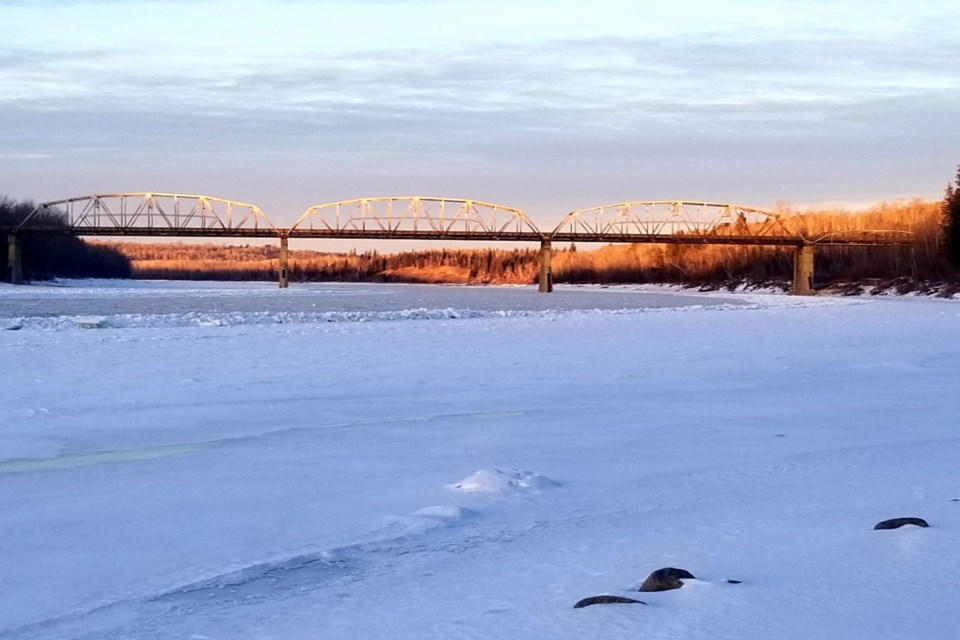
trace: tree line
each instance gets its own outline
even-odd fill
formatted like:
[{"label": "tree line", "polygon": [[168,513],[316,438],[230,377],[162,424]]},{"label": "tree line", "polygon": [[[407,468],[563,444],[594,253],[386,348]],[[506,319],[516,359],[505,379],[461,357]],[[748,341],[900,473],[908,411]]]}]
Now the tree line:
[{"label": "tree line", "polygon": [[[516,284],[531,281],[538,267],[538,252],[526,249],[504,250],[494,249],[472,250],[437,249],[384,255],[377,251],[337,253],[302,250],[291,250],[289,258],[289,275],[292,281],[323,281],[376,282],[395,281],[448,282],[495,284]],[[160,244],[105,243],[108,247],[123,252],[133,265],[134,277],[156,279],[274,280],[277,276],[279,250],[277,246],[229,246],[209,244],[168,243]]]},{"label": "tree line", "polygon": [[[128,278],[133,275],[130,260],[121,252],[108,245],[88,242],[72,236],[34,236],[26,234],[20,238],[23,273],[27,280],[43,280],[57,277],[78,278],[92,277],[99,278]],[[27,201],[17,201],[5,196],[0,196],[0,229],[13,230],[36,209],[34,203]],[[62,215],[52,212],[42,212],[27,223],[26,228],[33,226],[66,227],[67,223]],[[7,247],[5,243],[7,239],[3,237],[0,245],[3,249],[4,274],[6,274]]]},{"label": "tree line", "polygon": [[960,270],[960,165],[958,167],[954,183],[948,183],[941,209],[945,254],[953,269]]}]

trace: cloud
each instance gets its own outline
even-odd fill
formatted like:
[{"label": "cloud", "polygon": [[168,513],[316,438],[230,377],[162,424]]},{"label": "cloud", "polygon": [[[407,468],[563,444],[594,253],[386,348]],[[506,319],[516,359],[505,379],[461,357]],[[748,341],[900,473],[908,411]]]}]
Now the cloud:
[{"label": "cloud", "polygon": [[[925,27],[922,39],[915,30],[892,31],[883,40],[848,29],[822,28],[796,32],[713,32],[678,36],[571,38],[473,44],[438,51],[410,45],[352,51],[305,48],[294,57],[272,53],[234,58],[200,45],[183,56],[150,48],[84,49],[50,52],[10,47],[0,50],[0,117],[13,125],[0,131],[0,167],[8,157],[56,157],[42,161],[107,167],[122,161],[153,169],[184,164],[211,173],[219,167],[247,171],[261,161],[261,172],[306,172],[321,165],[331,176],[372,175],[379,184],[395,184],[387,174],[429,184],[438,176],[470,175],[489,184],[547,185],[559,175],[569,192],[623,193],[624,200],[638,195],[632,189],[658,187],[657,197],[672,189],[727,190],[738,175],[766,183],[755,192],[810,199],[784,191],[821,188],[833,199],[860,199],[879,174],[919,185],[918,170],[933,171],[956,147],[955,105],[960,103],[960,81],[953,70],[959,49],[949,25],[917,23]],[[911,149],[922,149],[922,158],[904,170],[904,159]],[[691,172],[698,173],[696,187],[688,185]]]}]

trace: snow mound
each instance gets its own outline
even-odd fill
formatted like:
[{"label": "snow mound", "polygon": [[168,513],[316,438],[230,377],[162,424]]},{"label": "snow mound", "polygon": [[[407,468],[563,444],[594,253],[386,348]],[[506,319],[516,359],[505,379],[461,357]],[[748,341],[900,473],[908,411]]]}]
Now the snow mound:
[{"label": "snow mound", "polygon": [[494,469],[478,471],[457,483],[448,486],[452,489],[464,492],[472,492],[496,494],[506,494],[533,491],[540,491],[558,487],[560,483],[531,471],[515,469]]},{"label": "snow mound", "polygon": [[456,506],[431,506],[415,511],[412,515],[427,518],[445,521],[451,521],[460,520],[474,515],[473,511]]}]

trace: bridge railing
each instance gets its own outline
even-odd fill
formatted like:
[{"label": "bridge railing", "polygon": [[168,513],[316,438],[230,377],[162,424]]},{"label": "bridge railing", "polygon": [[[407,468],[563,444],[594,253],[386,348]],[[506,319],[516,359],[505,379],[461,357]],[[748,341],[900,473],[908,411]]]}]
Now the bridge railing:
[{"label": "bridge railing", "polygon": [[290,233],[316,231],[333,235],[367,233],[389,237],[410,237],[418,235],[440,238],[449,237],[463,237],[472,234],[494,239],[500,236],[533,235],[538,237],[543,235],[523,210],[475,200],[435,197],[397,196],[390,197],[364,198],[312,206],[290,227]]},{"label": "bridge railing", "polygon": [[647,237],[654,236],[736,236],[760,238],[800,238],[799,234],[792,228],[784,217],[774,213],[733,204],[684,201],[634,201],[575,210],[565,216],[553,231],[554,236],[579,236],[598,239],[629,236]]},{"label": "bridge railing", "polygon": [[912,244],[915,236],[914,232],[908,230],[882,229],[853,229],[851,230],[841,230],[815,234],[808,234],[807,240],[810,244],[827,245],[883,245]]},{"label": "bridge railing", "polygon": [[32,231],[43,230],[46,224],[59,230],[65,226],[77,232],[89,231],[142,233],[164,235],[197,232],[212,235],[220,233],[227,235],[249,231],[277,230],[275,226],[257,205],[208,196],[168,193],[117,193],[113,194],[99,194],[43,203],[16,227],[16,233],[26,228]]},{"label": "bridge railing", "polygon": [[808,228],[802,217],[794,218],[750,207],[727,203],[684,201],[633,201],[575,210],[566,215],[550,233],[542,233],[523,210],[477,200],[418,196],[399,196],[362,198],[311,206],[288,228],[278,228],[256,205],[203,195],[146,192],[91,195],[43,203],[14,228],[0,231],[29,234],[292,237],[501,241],[646,242],[775,245],[888,245],[913,243],[912,233],[900,230],[847,230],[822,234]]}]

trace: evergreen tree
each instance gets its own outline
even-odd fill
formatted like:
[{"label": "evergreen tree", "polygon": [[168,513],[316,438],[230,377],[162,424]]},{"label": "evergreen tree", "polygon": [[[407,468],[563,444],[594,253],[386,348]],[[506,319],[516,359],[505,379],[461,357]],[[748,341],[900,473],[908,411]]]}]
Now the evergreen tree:
[{"label": "evergreen tree", "polygon": [[955,184],[948,184],[946,190],[942,208],[945,253],[951,265],[956,269],[960,269],[960,166],[958,166]]}]

